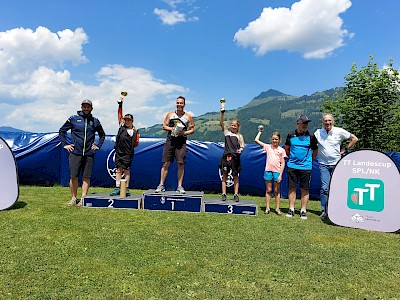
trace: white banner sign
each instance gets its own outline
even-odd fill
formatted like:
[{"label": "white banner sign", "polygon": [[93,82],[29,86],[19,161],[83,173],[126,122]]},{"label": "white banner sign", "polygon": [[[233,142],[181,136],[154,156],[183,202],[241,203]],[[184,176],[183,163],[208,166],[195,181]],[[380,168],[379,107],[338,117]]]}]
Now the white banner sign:
[{"label": "white banner sign", "polygon": [[17,201],[19,194],[19,187],[18,182],[17,167],[15,159],[13,155],[12,151],[6,142],[0,137],[0,174],[1,178],[0,183],[0,210],[6,209],[12,206]]},{"label": "white banner sign", "polygon": [[338,163],[333,173],[329,189],[328,210],[329,219],[334,223],[338,225],[377,231],[390,232],[394,232],[400,230],[400,220],[399,216],[400,206],[400,175],[399,170],[394,161],[387,155],[381,152],[372,150],[359,150],[350,153],[341,159]]}]

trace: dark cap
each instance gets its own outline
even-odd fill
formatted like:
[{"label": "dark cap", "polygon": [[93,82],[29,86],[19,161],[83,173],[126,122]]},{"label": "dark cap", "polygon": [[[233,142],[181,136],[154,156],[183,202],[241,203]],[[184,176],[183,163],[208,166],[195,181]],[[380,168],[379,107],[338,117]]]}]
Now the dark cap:
[{"label": "dark cap", "polygon": [[131,114],[127,114],[122,118],[127,119],[129,119],[133,121],[133,115]]},{"label": "dark cap", "polygon": [[88,99],[86,99],[82,101],[81,105],[86,104],[90,104],[88,105],[93,106],[91,101]]},{"label": "dark cap", "polygon": [[297,118],[297,123],[307,123],[311,122],[306,115],[301,114],[301,116],[300,114]]}]

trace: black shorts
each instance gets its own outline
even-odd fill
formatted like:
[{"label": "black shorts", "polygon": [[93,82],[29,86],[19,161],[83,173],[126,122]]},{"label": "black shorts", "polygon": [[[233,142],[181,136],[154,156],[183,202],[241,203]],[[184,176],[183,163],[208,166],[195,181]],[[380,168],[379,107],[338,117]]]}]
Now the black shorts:
[{"label": "black shorts", "polygon": [[185,163],[187,151],[186,143],[187,142],[180,139],[167,138],[166,142],[163,149],[162,157],[162,161],[163,163],[168,162],[173,162],[174,158],[176,159],[177,163]]},{"label": "black shorts", "polygon": [[131,166],[133,157],[133,155],[129,154],[115,153],[115,165],[117,168],[121,168],[125,170],[129,170]]},{"label": "black shorts", "polygon": [[82,171],[82,177],[91,177],[94,161],[94,155],[88,156],[81,156],[73,154],[69,154],[69,160],[70,176],[73,177],[79,177],[80,172]]},{"label": "black shorts", "polygon": [[311,172],[311,170],[301,170],[288,167],[287,171],[288,175],[288,184],[289,188],[297,188],[299,180],[300,180],[300,186],[302,189],[309,190],[310,186]]},{"label": "black shorts", "polygon": [[221,159],[219,163],[219,167],[222,172],[225,173],[225,171],[228,175],[229,173],[232,169],[232,176],[238,176],[239,172],[240,174],[241,166],[240,161],[240,157],[235,157],[227,155],[227,156],[224,155]]}]

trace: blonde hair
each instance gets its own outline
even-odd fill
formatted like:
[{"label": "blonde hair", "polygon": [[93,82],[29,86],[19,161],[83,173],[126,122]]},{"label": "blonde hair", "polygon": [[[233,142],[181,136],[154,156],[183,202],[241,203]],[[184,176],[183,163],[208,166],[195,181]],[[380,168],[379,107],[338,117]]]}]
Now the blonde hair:
[{"label": "blonde hair", "polygon": [[278,140],[281,140],[281,135],[278,131],[274,131],[271,135],[271,139],[274,135],[276,136],[280,139]]},{"label": "blonde hair", "polygon": [[233,122],[236,122],[238,126],[239,129],[240,127],[240,121],[238,119],[234,119],[231,121],[231,125]]}]

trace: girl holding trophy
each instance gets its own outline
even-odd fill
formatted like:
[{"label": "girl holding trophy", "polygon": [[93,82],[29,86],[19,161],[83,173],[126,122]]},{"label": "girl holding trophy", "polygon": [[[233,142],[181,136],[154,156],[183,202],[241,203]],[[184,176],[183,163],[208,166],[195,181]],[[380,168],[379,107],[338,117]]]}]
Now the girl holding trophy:
[{"label": "girl holding trophy", "polygon": [[130,192],[128,188],[130,179],[130,169],[132,162],[134,154],[134,148],[138,146],[140,135],[133,125],[133,117],[130,113],[123,116],[122,111],[122,107],[125,96],[128,96],[126,91],[121,92],[121,96],[118,100],[118,114],[119,128],[118,133],[116,137],[115,150],[115,165],[117,169],[116,172],[116,187],[110,194],[110,196],[115,196],[120,195],[121,191],[121,187],[122,173],[123,172],[125,178],[126,184],[126,196],[130,196]]},{"label": "girl holding trophy", "polygon": [[236,119],[231,121],[229,130],[224,124],[225,103],[225,99],[222,98],[220,101],[221,105],[220,124],[222,130],[223,130],[225,138],[225,143],[223,155],[220,161],[219,166],[223,175],[222,178],[222,191],[221,200],[226,202],[226,183],[228,175],[231,170],[234,182],[234,201],[238,202],[239,200],[238,189],[239,191],[239,180],[238,176],[241,168],[240,159],[240,155],[244,147],[244,139],[242,135],[238,132],[240,127],[240,121]]},{"label": "girl holding trophy", "polygon": [[255,142],[261,146],[266,153],[266,164],[264,174],[264,178],[266,185],[266,195],[265,193],[266,205],[265,214],[270,214],[270,205],[272,189],[272,182],[274,182],[274,191],[276,203],[275,213],[279,216],[283,215],[280,210],[280,184],[282,180],[282,176],[285,166],[285,159],[287,156],[285,150],[279,146],[281,139],[280,133],[276,131],[272,133],[271,138],[271,144],[267,144],[260,141],[260,137],[263,131],[263,127],[261,124],[258,128],[258,133],[255,138]]}]

